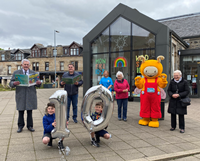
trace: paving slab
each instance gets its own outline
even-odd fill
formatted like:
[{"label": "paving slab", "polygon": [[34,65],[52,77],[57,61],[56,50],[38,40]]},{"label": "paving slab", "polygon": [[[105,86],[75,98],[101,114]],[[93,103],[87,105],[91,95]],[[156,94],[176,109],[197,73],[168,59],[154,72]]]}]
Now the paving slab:
[{"label": "paving slab", "polygon": [[[200,159],[200,124],[199,109],[200,99],[191,99],[193,104],[188,107],[188,114],[185,118],[185,122],[186,130],[184,134],[179,133],[178,127],[174,132],[169,131],[171,123],[170,120],[170,116],[167,112],[168,103],[165,103],[165,119],[160,121],[160,128],[151,128],[147,126],[141,126],[138,124],[139,118],[140,102],[128,102],[128,118],[127,122],[122,121],[118,121],[117,114],[117,105],[115,100],[114,105],[114,111],[108,127],[107,131],[112,134],[112,138],[108,140],[101,139],[100,147],[98,148],[91,146],[89,133],[82,124],[80,116],[81,114],[81,105],[83,97],[81,86],[79,89],[78,114],[78,124],[75,124],[72,119],[72,109],[70,112],[69,129],[71,132],[69,137],[64,139],[64,145],[69,146],[71,150],[70,154],[66,158],[67,161],[76,161],[80,160],[95,161],[133,161],[131,160],[140,161],[183,159],[187,160]],[[33,111],[33,120],[35,132],[32,133],[26,129],[26,124],[21,133],[17,133],[18,110],[16,112],[15,95],[15,91],[0,92],[0,101],[1,105],[0,110],[0,160],[5,161],[11,161],[20,160],[24,161],[28,160],[41,161],[53,161],[60,160],[62,156],[57,149],[58,138],[53,141],[53,147],[49,148],[42,143],[43,127],[42,122],[42,118],[44,115],[44,110],[49,98],[55,91],[61,89],[37,89],[38,101],[38,109]],[[25,111],[25,125],[27,115]]]}]

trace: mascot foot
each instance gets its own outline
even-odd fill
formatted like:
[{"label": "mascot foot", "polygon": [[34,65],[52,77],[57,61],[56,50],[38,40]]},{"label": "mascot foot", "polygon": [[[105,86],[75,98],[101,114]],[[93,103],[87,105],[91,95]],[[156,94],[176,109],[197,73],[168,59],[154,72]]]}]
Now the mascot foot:
[{"label": "mascot foot", "polygon": [[150,120],[150,118],[144,118],[140,120],[139,120],[138,124],[146,126],[149,124]]},{"label": "mascot foot", "polygon": [[158,119],[152,118],[152,121],[150,121],[148,126],[151,127],[153,127],[158,128],[159,126],[159,124]]}]

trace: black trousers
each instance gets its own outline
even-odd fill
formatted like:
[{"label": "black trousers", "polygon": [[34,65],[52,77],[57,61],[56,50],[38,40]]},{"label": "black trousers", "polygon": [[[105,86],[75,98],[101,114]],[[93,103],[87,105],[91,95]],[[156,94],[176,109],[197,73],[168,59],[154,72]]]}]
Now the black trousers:
[{"label": "black trousers", "polygon": [[[24,111],[17,111],[19,112],[18,121],[18,127],[24,128],[23,127],[25,126],[24,119]],[[27,110],[27,128],[32,127],[33,127],[32,111],[33,110]]]},{"label": "black trousers", "polygon": [[[179,117],[179,129],[185,129],[185,126],[184,115],[178,115]],[[172,128],[176,128],[176,114],[171,114],[171,126]]]}]

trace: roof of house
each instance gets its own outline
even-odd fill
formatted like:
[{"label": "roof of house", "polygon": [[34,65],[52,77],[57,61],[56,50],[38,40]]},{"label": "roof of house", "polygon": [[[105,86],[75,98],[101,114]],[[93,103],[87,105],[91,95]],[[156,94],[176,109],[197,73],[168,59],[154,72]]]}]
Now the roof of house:
[{"label": "roof of house", "polygon": [[184,15],[173,17],[156,20],[159,22],[167,26],[172,30],[179,36],[182,38],[187,38],[191,37],[200,36],[200,12],[198,13],[196,13]]},{"label": "roof of house", "polygon": [[14,53],[16,53],[18,50],[22,52],[22,53],[26,53],[30,54],[31,52],[31,50],[29,49],[17,49],[17,51],[16,49]]}]

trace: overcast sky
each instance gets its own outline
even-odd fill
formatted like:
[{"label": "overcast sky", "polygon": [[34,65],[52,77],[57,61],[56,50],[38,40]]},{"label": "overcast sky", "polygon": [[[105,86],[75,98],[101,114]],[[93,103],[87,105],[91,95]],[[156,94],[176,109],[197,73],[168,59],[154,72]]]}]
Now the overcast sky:
[{"label": "overcast sky", "polygon": [[91,30],[111,11],[120,3],[122,3],[132,8],[136,9],[140,12],[154,19],[158,19],[194,13],[200,12],[199,5],[200,7],[200,0],[125,0],[121,1],[117,0],[1,0],[0,5],[0,48],[6,50],[9,48],[14,49],[20,48],[22,49],[31,48],[33,44],[40,43],[45,46],[50,45],[54,45],[54,30],[58,30],[60,33],[56,34],[56,45],[68,45],[75,41],[82,44],[82,38]]}]

